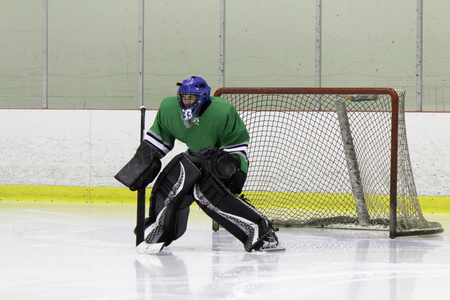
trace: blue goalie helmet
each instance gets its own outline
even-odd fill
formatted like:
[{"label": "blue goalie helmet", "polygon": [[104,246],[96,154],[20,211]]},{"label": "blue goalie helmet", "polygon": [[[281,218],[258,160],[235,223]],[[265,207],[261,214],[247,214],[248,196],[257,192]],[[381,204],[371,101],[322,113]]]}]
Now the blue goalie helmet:
[{"label": "blue goalie helmet", "polygon": [[191,127],[198,120],[196,120],[203,111],[209,104],[211,100],[210,99],[210,93],[211,89],[208,85],[205,80],[200,77],[193,76],[190,78],[185,80],[181,83],[176,84],[179,86],[177,96],[178,100],[181,110],[181,116],[186,126],[187,127]]}]

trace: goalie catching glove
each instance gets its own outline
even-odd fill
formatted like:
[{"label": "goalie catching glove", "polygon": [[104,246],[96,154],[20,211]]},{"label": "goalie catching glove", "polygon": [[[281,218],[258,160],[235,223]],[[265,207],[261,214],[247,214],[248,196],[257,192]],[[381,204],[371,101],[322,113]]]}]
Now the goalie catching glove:
[{"label": "goalie catching glove", "polygon": [[204,166],[210,173],[221,181],[233,194],[240,194],[241,192],[247,176],[240,168],[241,163],[238,158],[216,147],[209,147],[202,149],[196,154],[190,152],[192,160]]}]

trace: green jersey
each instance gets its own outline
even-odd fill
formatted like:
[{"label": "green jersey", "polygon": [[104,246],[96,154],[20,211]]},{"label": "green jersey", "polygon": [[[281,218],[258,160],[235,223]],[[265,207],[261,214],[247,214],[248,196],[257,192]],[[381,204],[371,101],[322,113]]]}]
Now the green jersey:
[{"label": "green jersey", "polygon": [[181,117],[181,113],[177,98],[176,96],[165,98],[162,102],[156,116],[154,123],[146,135],[145,139],[158,149],[161,157],[167,154],[173,147],[176,139],[186,144],[188,148],[195,152],[207,147],[214,146],[219,148],[231,154],[237,155],[241,161],[241,170],[246,174],[248,169],[248,158],[247,154],[248,150],[249,135],[245,126],[234,106],[221,98],[217,97],[210,97],[211,103],[201,116],[194,120],[194,125],[187,129]]}]

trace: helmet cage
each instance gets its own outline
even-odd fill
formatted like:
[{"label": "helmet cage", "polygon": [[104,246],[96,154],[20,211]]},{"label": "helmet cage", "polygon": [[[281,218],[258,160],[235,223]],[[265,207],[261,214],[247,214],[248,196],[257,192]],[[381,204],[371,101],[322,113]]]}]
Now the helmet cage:
[{"label": "helmet cage", "polygon": [[[181,92],[183,93],[178,92],[177,95],[178,102],[180,106],[181,110],[181,116],[182,120],[187,121],[197,117],[200,111],[202,106],[202,102],[200,100],[201,96],[200,93],[186,92]],[[192,106],[186,107],[183,101],[183,98],[187,95],[195,95],[196,99]]]},{"label": "helmet cage", "polygon": [[[203,105],[208,103],[210,100],[210,93],[211,89],[208,85],[205,80],[200,77],[193,76],[190,78],[185,80],[181,83],[178,83],[179,87],[177,95],[178,102],[181,110],[181,116],[182,120],[186,123],[192,123],[199,115],[201,111]],[[185,106],[183,100],[186,95],[195,95],[196,98],[194,103],[188,107]]]}]

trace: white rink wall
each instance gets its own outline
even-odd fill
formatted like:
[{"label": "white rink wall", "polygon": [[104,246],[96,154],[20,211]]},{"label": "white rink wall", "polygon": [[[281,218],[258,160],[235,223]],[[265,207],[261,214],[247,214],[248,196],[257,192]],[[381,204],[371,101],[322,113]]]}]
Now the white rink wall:
[{"label": "white rink wall", "polygon": [[[124,187],[112,177],[133,155],[139,145],[140,110],[28,110],[0,110],[0,117],[2,128],[0,135],[1,139],[0,146],[0,185],[37,185],[60,186],[105,187]],[[157,111],[150,111],[146,112],[146,128],[148,129],[153,121]],[[165,161],[174,155],[167,155]]]},{"label": "white rink wall", "polygon": [[[76,186],[87,187],[123,187],[113,177],[122,166],[131,158],[139,144],[140,110],[82,110],[0,109],[0,185]],[[446,197],[450,196],[450,157],[446,154],[450,148],[450,113],[406,113],[406,124],[410,154],[417,190],[419,196],[435,196]],[[185,150],[185,145],[179,143],[170,155],[166,156],[163,162],[167,163],[175,154]],[[150,127],[156,114],[155,110],[148,110],[146,116],[146,130]]]}]

